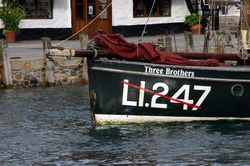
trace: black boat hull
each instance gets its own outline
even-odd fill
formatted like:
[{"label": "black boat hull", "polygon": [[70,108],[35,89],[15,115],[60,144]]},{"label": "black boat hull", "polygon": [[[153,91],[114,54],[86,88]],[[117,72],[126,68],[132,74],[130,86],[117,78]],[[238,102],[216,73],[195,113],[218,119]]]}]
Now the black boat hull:
[{"label": "black boat hull", "polygon": [[89,85],[91,109],[93,115],[93,119],[98,123],[132,123],[155,122],[182,121],[205,120],[231,119],[244,120],[250,120],[250,68],[246,67],[203,67],[185,66],[165,65],[137,62],[132,62],[115,60],[101,59],[96,59],[88,58]]}]

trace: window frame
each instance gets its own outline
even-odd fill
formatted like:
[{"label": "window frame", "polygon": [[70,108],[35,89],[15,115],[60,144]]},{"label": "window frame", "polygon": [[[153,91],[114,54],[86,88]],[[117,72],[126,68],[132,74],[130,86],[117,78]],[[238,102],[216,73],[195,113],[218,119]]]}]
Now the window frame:
[{"label": "window frame", "polygon": [[[75,4],[71,4],[74,5],[74,12],[76,20],[84,20],[85,18],[85,5],[86,5],[83,1],[79,2],[77,2],[77,0],[73,3]],[[78,15],[77,9],[78,11],[78,7],[81,7],[79,8],[83,10],[79,13],[81,13],[81,15],[82,16]]]},{"label": "window frame", "polygon": [[[139,1],[137,0],[133,0],[133,17],[136,18],[143,18],[148,17],[149,13],[151,8],[150,7],[148,14],[147,12],[147,8],[148,4],[144,4],[143,9],[143,15],[141,16],[137,16],[136,11],[136,9],[137,5],[135,5],[139,3],[136,3]],[[152,16],[152,15],[149,17],[171,17],[171,16],[172,0],[168,0],[169,6],[169,12],[166,16],[162,15],[160,15],[160,7],[159,5],[155,6],[158,8],[156,9],[157,15],[155,16],[156,15]]]},{"label": "window frame", "polygon": [[[37,12],[39,8],[39,4],[38,1],[40,0],[34,0],[35,5],[33,6],[35,6],[36,16],[34,17],[26,17],[26,10],[25,13],[25,17],[24,19],[26,20],[31,19],[31,20],[38,19],[43,19],[41,20],[46,19],[53,19],[54,15],[54,0],[49,0],[51,5],[51,6],[49,4],[49,8],[50,6],[51,8],[50,13],[51,11],[51,17],[38,17],[38,16]],[[25,6],[24,1],[20,0],[18,0],[22,2],[21,3],[24,7],[25,8],[26,8],[26,4]]]}]

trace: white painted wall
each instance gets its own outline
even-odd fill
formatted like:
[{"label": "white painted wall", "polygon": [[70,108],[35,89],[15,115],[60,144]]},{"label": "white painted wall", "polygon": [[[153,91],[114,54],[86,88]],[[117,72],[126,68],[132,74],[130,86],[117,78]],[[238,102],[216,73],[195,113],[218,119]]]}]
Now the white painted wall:
[{"label": "white painted wall", "polygon": [[[21,21],[20,28],[72,28],[71,15],[71,4],[70,0],[54,0],[53,8],[53,19],[25,19]],[[133,18],[133,0],[112,0],[112,22],[113,26],[122,26],[137,25],[141,25],[146,24],[147,18]],[[148,24],[174,23],[179,23],[184,22],[185,16],[189,14],[187,6],[184,0],[172,0],[171,16],[169,17],[150,17]],[[231,11],[235,8],[231,8],[229,12],[232,15],[239,15],[238,11]],[[4,27],[2,22],[0,20],[0,28]],[[0,1],[0,7],[1,5],[1,0]]]},{"label": "white painted wall", "polygon": [[[113,0],[112,3],[112,16],[113,26],[119,26],[138,25],[142,25],[146,23],[147,19],[148,18],[134,18],[133,15],[133,0]],[[186,15],[190,14],[188,10],[187,6],[184,0],[172,0],[171,16],[169,17],[151,17],[149,20],[148,24],[152,24],[171,23],[175,23],[184,22],[184,19]]]},{"label": "white painted wall", "polygon": [[[53,12],[53,19],[23,19],[18,27],[27,29],[29,28],[31,29],[34,28],[72,28],[71,17],[71,4],[70,0],[54,0],[53,7],[54,7]],[[4,27],[2,22],[1,21],[0,28],[2,28]]]}]

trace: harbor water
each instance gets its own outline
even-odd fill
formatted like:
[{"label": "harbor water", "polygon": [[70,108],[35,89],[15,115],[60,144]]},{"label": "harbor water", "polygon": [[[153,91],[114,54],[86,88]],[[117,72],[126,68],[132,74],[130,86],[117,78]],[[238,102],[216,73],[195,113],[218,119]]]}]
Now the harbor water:
[{"label": "harbor water", "polygon": [[250,122],[234,121],[201,122],[183,123],[148,124],[132,125],[119,125],[101,126],[93,127],[90,116],[88,94],[88,86],[78,85],[69,86],[45,88],[11,89],[0,91],[0,165],[13,166],[21,165],[30,166],[78,166],[87,165],[91,166],[100,165],[120,165],[124,166],[133,165],[148,165],[153,166],[178,165],[250,165]]}]

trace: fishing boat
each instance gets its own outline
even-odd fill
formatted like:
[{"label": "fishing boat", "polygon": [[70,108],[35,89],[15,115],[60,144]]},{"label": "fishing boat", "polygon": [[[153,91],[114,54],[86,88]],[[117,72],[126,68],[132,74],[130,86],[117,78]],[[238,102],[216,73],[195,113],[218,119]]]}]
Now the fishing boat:
[{"label": "fishing boat", "polygon": [[155,50],[154,44],[147,43],[138,45],[125,42],[119,35],[107,34],[101,34],[96,38],[98,43],[106,50],[73,50],[69,49],[61,50],[50,49],[47,54],[51,56],[61,55],[60,50],[65,55],[70,55],[74,57],[87,57],[88,66],[89,86],[90,103],[93,120],[98,123],[134,123],[157,122],[182,121],[219,120],[250,120],[250,66],[245,64],[231,65],[225,64],[223,61],[233,60],[242,63],[243,60],[236,54],[197,53],[177,53]]},{"label": "fishing boat", "polygon": [[[138,122],[181,121],[208,120],[231,119],[250,120],[250,66],[244,65],[228,66],[213,59],[214,54],[209,54],[199,53],[200,57],[207,55],[210,58],[205,60],[188,60],[180,58],[179,61],[173,60],[162,62],[167,64],[151,63],[147,61],[135,61],[132,56],[125,59],[132,59],[133,61],[123,60],[126,57],[118,57],[118,59],[98,58],[99,59],[88,58],[88,64],[89,84],[91,107],[94,120],[101,123],[108,122],[127,122],[134,123]],[[193,56],[198,57],[198,53],[180,54],[183,57]],[[224,58],[236,60],[237,55],[224,55]],[[173,56],[176,58],[177,54],[170,53],[169,57]],[[219,54],[215,55],[222,58]],[[131,52],[124,54],[125,56]]]},{"label": "fishing boat", "polygon": [[[151,43],[129,43],[120,35],[102,33],[98,35],[95,40],[98,47],[91,50],[58,50],[62,52],[60,53],[54,48],[47,50],[47,55],[52,56],[63,54],[78,57],[87,57],[89,82],[90,108],[93,120],[98,123],[135,123],[158,122],[193,121],[214,120],[250,120],[250,67],[248,64],[248,58],[242,58],[239,54],[248,54],[247,51],[241,50],[241,53],[225,53],[171,52],[157,50],[155,45]],[[231,65],[226,63],[225,61],[233,61],[237,64]]]}]

